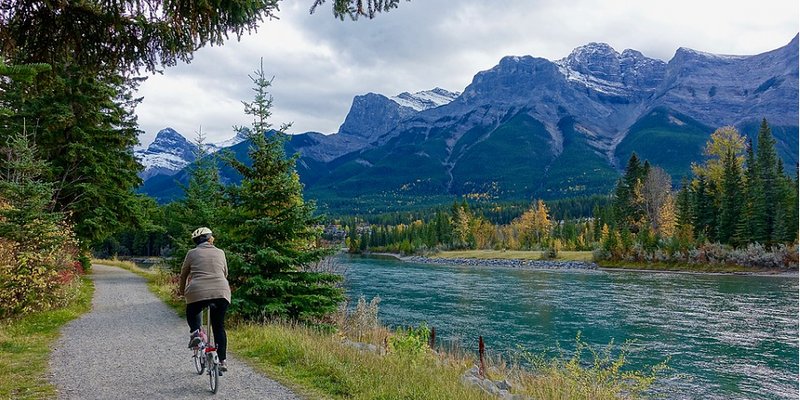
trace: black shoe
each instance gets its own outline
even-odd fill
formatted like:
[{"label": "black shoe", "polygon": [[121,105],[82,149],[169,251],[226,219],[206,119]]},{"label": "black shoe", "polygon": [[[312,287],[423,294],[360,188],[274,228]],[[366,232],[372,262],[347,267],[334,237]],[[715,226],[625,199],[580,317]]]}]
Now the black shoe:
[{"label": "black shoe", "polygon": [[199,332],[195,330],[190,336],[190,341],[188,347],[189,348],[191,349],[197,347],[202,341],[202,339]]}]

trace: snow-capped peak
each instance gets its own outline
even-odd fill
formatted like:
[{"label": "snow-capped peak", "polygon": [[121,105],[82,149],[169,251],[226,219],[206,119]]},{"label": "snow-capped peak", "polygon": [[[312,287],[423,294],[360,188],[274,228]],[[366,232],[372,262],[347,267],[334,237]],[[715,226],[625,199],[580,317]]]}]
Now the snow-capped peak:
[{"label": "snow-capped peak", "polygon": [[232,137],[224,141],[213,144],[216,149],[220,149],[230,147],[238,144],[246,140],[247,140],[248,130],[243,129],[238,132]]},{"label": "snow-capped peak", "polygon": [[437,87],[431,90],[412,93],[404,92],[389,99],[404,107],[408,107],[413,109],[416,111],[423,111],[429,109],[438,107],[449,103],[459,96],[461,92],[451,92],[441,88]]}]

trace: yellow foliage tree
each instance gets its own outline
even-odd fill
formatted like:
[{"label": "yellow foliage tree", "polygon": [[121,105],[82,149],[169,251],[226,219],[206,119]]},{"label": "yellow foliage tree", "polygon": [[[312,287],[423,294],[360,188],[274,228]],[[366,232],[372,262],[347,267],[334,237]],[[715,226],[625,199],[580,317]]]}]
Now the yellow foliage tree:
[{"label": "yellow foliage tree", "polygon": [[693,163],[691,167],[693,172],[697,176],[706,176],[710,182],[713,182],[713,187],[721,188],[724,170],[723,165],[723,160],[729,151],[734,154],[736,162],[739,168],[742,168],[745,160],[746,139],[734,126],[724,126],[719,128],[712,134],[705,147],[704,153],[708,158],[705,164],[699,165]]},{"label": "yellow foliage tree", "polygon": [[675,234],[677,222],[676,210],[674,198],[670,193],[665,199],[658,212],[657,218],[658,222],[657,225],[658,229],[657,233],[662,237],[666,238],[671,237]]}]

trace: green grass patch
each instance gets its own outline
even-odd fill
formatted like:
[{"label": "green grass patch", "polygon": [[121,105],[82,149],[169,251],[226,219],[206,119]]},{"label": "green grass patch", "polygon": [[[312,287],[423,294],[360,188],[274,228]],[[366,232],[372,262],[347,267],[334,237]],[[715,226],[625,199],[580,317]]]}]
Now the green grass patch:
[{"label": "green grass patch", "polygon": [[90,309],[94,288],[92,281],[86,277],[82,277],[69,288],[70,294],[67,304],[61,308],[38,312],[1,321],[0,329],[0,399],[32,399],[53,398],[56,394],[55,388],[48,380],[47,374],[50,356],[54,343],[57,339],[62,326],[86,312]]},{"label": "green grass patch", "polygon": [[[538,260],[542,259],[543,251],[507,250],[463,250],[461,251],[446,251],[440,252],[432,256],[434,258],[462,258],[485,259],[508,259],[531,260]],[[556,260],[569,261],[579,261],[592,262],[592,251],[559,251]]]}]

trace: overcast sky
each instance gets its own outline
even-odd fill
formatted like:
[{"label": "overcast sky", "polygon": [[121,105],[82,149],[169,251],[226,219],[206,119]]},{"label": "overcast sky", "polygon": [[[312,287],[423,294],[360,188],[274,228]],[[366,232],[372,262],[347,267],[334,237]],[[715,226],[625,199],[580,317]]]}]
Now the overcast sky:
[{"label": "overcast sky", "polygon": [[343,121],[354,96],[370,92],[393,96],[405,91],[413,92],[440,87],[453,91],[463,91],[477,72],[491,68],[505,55],[529,55],[554,60],[567,56],[573,48],[591,42],[606,42],[620,52],[627,48],[639,50],[647,56],[668,61],[680,46],[720,54],[751,55],[775,49],[788,43],[800,29],[800,13],[797,0],[723,1],[699,0],[644,1],[606,0],[422,0],[402,1],[399,8],[370,20],[340,21],[333,17],[329,3],[309,16],[310,0],[282,0],[279,20],[263,21],[257,33],[227,42],[224,46],[199,49],[192,63],[167,68],[162,75],[151,76],[138,90],[144,101],[137,109],[140,127],[145,132],[140,138],[141,145],[148,145],[159,130],[170,126],[191,140],[201,127],[211,143],[233,137],[232,125],[248,125],[251,120],[244,115],[241,100],[253,99],[249,77],[263,58],[266,74],[275,77],[271,93],[274,97],[272,124],[293,123],[289,133],[312,131],[334,133]]}]

